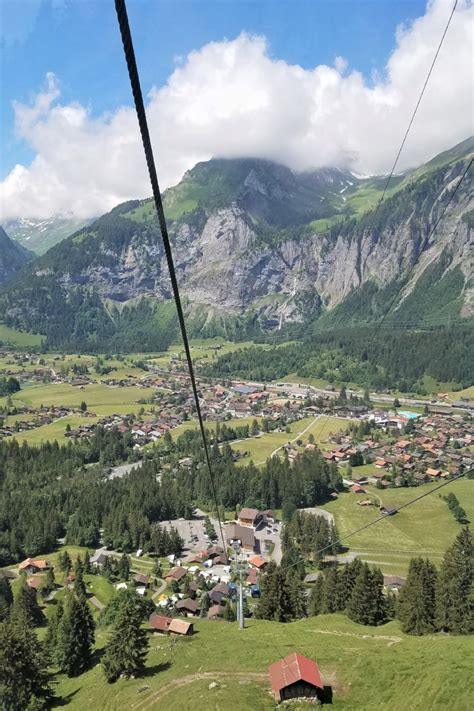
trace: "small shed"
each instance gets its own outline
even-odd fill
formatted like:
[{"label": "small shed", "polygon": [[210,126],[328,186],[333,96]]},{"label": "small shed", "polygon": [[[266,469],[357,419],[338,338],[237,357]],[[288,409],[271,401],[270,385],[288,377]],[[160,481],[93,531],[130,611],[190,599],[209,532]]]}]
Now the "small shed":
[{"label": "small shed", "polygon": [[269,667],[269,673],[271,686],[273,695],[276,701],[279,702],[295,698],[316,698],[321,699],[323,694],[324,688],[318,666],[316,662],[296,652],[276,662]]}]

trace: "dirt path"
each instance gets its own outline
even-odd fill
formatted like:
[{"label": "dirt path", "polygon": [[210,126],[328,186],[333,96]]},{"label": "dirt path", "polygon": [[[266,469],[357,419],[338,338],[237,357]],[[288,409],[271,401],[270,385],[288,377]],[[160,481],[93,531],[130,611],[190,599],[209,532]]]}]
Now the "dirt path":
[{"label": "dirt path", "polygon": [[[312,422],[308,425],[301,431],[291,440],[289,440],[289,444],[293,444],[295,442],[301,437],[320,419],[321,415],[317,415]],[[271,452],[268,458],[272,458],[288,444],[286,441],[284,444],[278,447]],[[268,460],[264,460],[256,463],[256,467],[264,463]]]},{"label": "dirt path", "polygon": [[361,639],[367,639],[380,640],[387,641],[392,644],[396,644],[401,642],[404,640],[402,638],[395,636],[384,635],[366,634],[362,634],[347,632],[332,630],[314,629],[305,631],[314,634],[323,634],[337,636],[342,636],[353,637]]},{"label": "dirt path", "polygon": [[262,672],[200,672],[193,674],[178,678],[164,685],[150,696],[137,704],[131,707],[135,709],[147,709],[152,708],[170,693],[182,687],[204,679],[211,681],[231,679],[241,681],[268,682],[268,673]]}]

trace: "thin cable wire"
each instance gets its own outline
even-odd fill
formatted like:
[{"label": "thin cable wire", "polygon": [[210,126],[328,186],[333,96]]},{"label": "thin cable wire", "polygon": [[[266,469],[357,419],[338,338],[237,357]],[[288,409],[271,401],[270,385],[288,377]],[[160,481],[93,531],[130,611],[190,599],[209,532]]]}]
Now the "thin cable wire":
[{"label": "thin cable wire", "polygon": [[[455,0],[454,4],[442,35],[421,91],[399,148],[391,170],[386,181],[381,197],[376,204],[371,216],[369,214],[369,224],[365,231],[370,232],[373,228],[376,216],[383,202],[406,141],[411,129],[423,97],[431,76],[453,16],[457,6],[458,0]],[[357,258],[348,283],[352,282],[354,272],[359,272],[359,261]]]},{"label": "thin cable wire", "polygon": [[168,232],[157,175],[156,168],[143,99],[131,34],[125,0],[115,0],[115,6],[122,39],[125,57],[131,86],[147,165],[163,243],[167,261],[177,313],[186,356],[199,425],[203,442],[206,461],[209,473],[213,498],[216,506],[216,514],[219,526],[221,539],[224,551],[226,551],[225,540],[218,502],[216,489],[202,415],[183,311]]},{"label": "thin cable wire", "polygon": [[378,204],[382,203],[389,185],[394,173],[409,133],[415,118],[435,65],[455,11],[459,0],[455,0],[452,10],[444,30],[430,67],[420,94],[402,141],[384,188],[382,196]]},{"label": "thin cable wire", "polygon": [[[340,537],[324,547],[319,549],[314,553],[315,557],[338,544],[378,523],[383,520],[389,519],[391,515],[383,514],[370,522]],[[393,513],[397,513],[402,510],[428,496],[444,487],[465,476],[464,472],[442,483],[436,487],[395,508]],[[295,566],[306,562],[305,558],[302,557],[295,562],[289,565],[279,569],[279,572],[283,572]],[[471,473],[473,470],[471,470],[465,474]]]}]

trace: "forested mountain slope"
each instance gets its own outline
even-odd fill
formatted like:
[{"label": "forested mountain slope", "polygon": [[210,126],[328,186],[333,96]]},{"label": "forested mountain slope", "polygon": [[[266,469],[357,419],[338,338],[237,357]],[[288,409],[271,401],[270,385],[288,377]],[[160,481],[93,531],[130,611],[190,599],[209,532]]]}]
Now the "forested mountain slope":
[{"label": "forested mountain slope", "polygon": [[[473,315],[472,254],[473,203],[467,175],[434,233],[428,238],[454,191],[473,154],[474,142],[471,138],[407,176],[396,178],[379,209],[363,211],[380,199],[384,179],[361,180],[344,171],[330,168],[297,175],[285,167],[258,159],[212,160],[189,171],[178,186],[166,192],[164,201],[181,289],[186,301],[192,327],[206,334],[223,333],[236,336],[316,321],[321,327],[376,322],[385,315],[391,323],[410,327],[465,322]],[[123,347],[133,347],[138,332],[148,348],[163,346],[174,334],[169,278],[152,201],[126,202],[60,243],[33,264],[0,294],[0,316],[9,326],[46,333],[51,344],[99,348],[121,333]]]},{"label": "forested mountain slope", "polygon": [[3,228],[0,225],[0,284],[8,280],[34,258],[33,254],[11,239],[9,237]]}]

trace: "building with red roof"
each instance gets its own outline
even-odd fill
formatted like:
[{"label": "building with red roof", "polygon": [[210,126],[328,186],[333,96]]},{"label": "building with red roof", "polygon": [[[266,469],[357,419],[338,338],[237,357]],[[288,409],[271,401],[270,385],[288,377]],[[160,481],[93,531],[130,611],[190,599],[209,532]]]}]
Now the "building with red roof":
[{"label": "building with red roof", "polygon": [[295,698],[317,698],[321,699],[324,688],[318,666],[316,662],[296,652],[276,662],[269,667],[269,673],[271,686],[273,695],[276,701],[279,702]]}]

